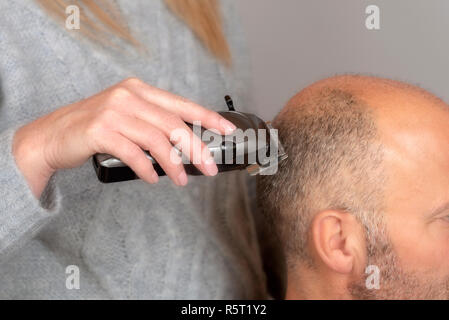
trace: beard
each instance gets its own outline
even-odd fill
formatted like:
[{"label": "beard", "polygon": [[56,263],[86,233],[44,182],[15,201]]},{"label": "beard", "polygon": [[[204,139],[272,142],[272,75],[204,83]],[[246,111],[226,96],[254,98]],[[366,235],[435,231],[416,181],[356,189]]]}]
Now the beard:
[{"label": "beard", "polygon": [[432,273],[423,273],[407,272],[400,266],[398,257],[389,240],[384,237],[377,237],[377,239],[373,237],[368,242],[367,250],[368,254],[368,265],[373,265],[379,267],[379,289],[369,289],[364,278],[353,282],[349,286],[349,291],[354,299],[399,300],[406,300],[413,299],[422,300],[449,299],[449,276],[442,278],[436,278]]}]

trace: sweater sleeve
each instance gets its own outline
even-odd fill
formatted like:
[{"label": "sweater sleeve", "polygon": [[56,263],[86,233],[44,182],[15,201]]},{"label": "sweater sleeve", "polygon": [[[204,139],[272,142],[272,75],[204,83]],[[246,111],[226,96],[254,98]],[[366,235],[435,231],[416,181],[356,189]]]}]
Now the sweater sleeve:
[{"label": "sweater sleeve", "polygon": [[55,182],[54,176],[52,176],[39,199],[34,196],[25,178],[17,166],[12,151],[12,142],[14,134],[19,126],[15,126],[5,130],[0,133],[0,164],[1,162],[0,174],[0,262],[7,258],[10,253],[20,248],[36,235],[38,231],[50,221],[60,210],[60,194]]}]

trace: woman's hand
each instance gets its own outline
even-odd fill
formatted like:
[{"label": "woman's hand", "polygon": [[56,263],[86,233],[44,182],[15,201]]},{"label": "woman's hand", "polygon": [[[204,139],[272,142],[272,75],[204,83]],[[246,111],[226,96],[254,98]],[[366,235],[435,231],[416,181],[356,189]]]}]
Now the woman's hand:
[{"label": "woman's hand", "polygon": [[[96,153],[108,153],[122,160],[144,181],[155,184],[158,180],[158,176],[142,149],[149,150],[154,157],[174,183],[181,186],[187,184],[187,176],[181,161],[173,161],[172,145],[180,146],[184,154],[190,159],[194,156],[202,161],[194,165],[206,175],[212,176],[217,173],[217,167],[205,144],[190,129],[184,122],[200,121],[203,127],[217,130],[223,134],[229,134],[235,129],[234,125],[215,112],[204,108],[186,99],[149,85],[136,78],[130,78],[94,96],[73,104],[63,107],[20,128],[15,134],[13,145],[13,154],[19,168],[25,177],[35,196],[39,197],[52,174],[59,169],[79,167],[91,156]],[[185,129],[190,137],[189,141],[170,141],[171,132],[176,129]],[[201,150],[201,156],[192,154],[196,150]]]}]

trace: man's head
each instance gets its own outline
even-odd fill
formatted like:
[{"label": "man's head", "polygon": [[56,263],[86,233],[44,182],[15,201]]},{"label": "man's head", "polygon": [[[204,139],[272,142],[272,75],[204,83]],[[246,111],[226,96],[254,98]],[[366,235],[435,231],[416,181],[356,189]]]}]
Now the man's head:
[{"label": "man's head", "polygon": [[[280,166],[277,175],[260,177],[258,189],[259,202],[274,232],[278,235],[287,260],[288,277],[287,298],[447,298],[449,294],[449,118],[449,109],[441,100],[418,88],[391,80],[358,76],[341,76],[323,80],[307,88],[291,99],[272,124],[279,129],[279,137],[289,156]],[[368,287],[376,284],[376,267],[380,269],[379,289]],[[368,265],[375,267],[364,274]],[[366,276],[371,277],[366,286]]]}]

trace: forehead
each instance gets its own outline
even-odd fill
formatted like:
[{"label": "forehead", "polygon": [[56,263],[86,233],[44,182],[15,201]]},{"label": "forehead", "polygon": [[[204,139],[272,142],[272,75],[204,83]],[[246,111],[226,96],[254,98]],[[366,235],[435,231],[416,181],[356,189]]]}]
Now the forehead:
[{"label": "forehead", "polygon": [[425,214],[443,202],[449,200],[449,114],[448,107],[443,102],[424,96],[419,92],[398,91],[387,94],[379,94],[373,99],[378,126],[380,139],[384,147],[384,163],[387,176],[386,193],[387,203],[392,210],[396,212],[403,210],[409,214]]}]

